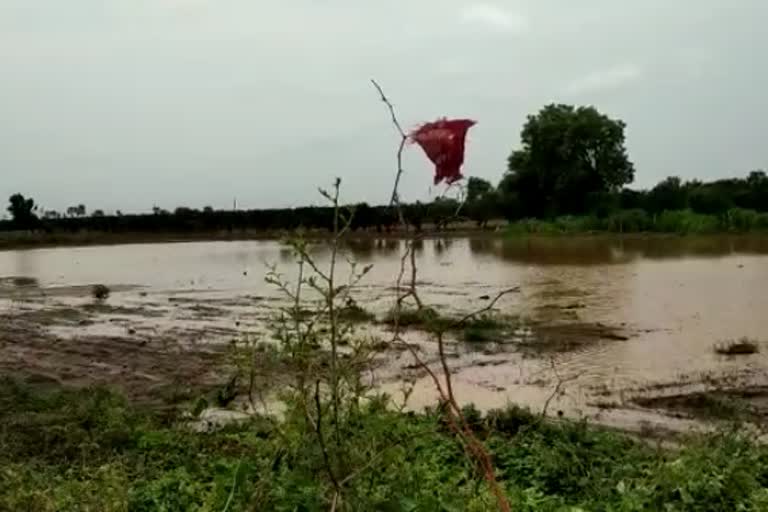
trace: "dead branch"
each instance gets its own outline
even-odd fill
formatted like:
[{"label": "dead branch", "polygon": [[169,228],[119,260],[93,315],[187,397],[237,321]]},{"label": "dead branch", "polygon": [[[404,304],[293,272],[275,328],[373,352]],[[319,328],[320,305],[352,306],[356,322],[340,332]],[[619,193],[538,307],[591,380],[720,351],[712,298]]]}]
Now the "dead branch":
[{"label": "dead branch", "polygon": [[[398,149],[396,154],[397,160],[397,172],[391,197],[390,205],[399,205],[399,197],[398,190],[401,177],[403,173],[402,158],[403,151],[408,138],[397,118],[393,104],[389,100],[380,86],[373,78],[371,82],[377,90],[383,103],[388,107],[392,122],[401,137]],[[402,213],[400,210],[401,222],[406,229],[408,229],[402,217]]]},{"label": "dead branch", "polygon": [[547,412],[550,404],[553,399],[560,393],[563,386],[568,382],[578,379],[580,376],[580,374],[573,375],[566,378],[562,378],[557,370],[556,363],[554,358],[550,358],[550,365],[553,372],[557,379],[556,385],[551,395],[546,400],[541,413],[541,418],[546,417]]},{"label": "dead branch", "polygon": [[459,327],[478,316],[487,312],[493,309],[498,301],[506,295],[519,292],[521,287],[513,287],[501,291],[484,307],[468,314],[457,321],[453,325],[453,327]]}]

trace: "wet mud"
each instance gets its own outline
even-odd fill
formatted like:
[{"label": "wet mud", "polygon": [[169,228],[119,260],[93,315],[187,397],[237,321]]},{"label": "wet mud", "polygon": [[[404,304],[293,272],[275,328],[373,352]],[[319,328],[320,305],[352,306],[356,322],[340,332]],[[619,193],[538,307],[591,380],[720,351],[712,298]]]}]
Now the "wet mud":
[{"label": "wet mud", "polygon": [[[706,252],[673,244],[674,254],[636,242],[605,246],[603,241],[589,242],[585,248],[568,239],[565,249],[552,242],[505,246],[501,240],[461,240],[438,249],[435,241],[426,241],[419,253],[420,297],[443,315],[454,319],[483,306],[502,289],[519,286],[520,292],[504,297],[492,312],[504,325],[448,332],[445,342],[457,398],[485,410],[512,402],[539,411],[548,403],[548,412],[638,431],[678,431],[736,419],[765,424],[768,382],[768,349],[736,356],[720,355],[715,348],[728,339],[768,339],[768,251],[761,252],[765,245],[704,245]],[[278,244],[263,241],[240,244],[185,244],[34,251],[0,254],[0,374],[18,376],[37,382],[80,386],[113,385],[139,400],[183,400],[225,386],[234,372],[230,351],[233,342],[274,343],[269,323],[286,302],[263,281],[264,262],[277,262],[289,278],[294,270]],[[391,344],[392,328],[382,321],[392,306],[392,286],[399,262],[397,247],[383,252],[375,248],[356,253],[360,262],[375,264],[370,276],[354,291],[356,332],[370,340],[376,351],[374,385],[401,400],[404,382],[413,387],[405,407],[415,409],[434,404],[436,396],[430,377],[414,361],[408,346]],[[432,368],[439,368],[437,345],[428,330],[412,324],[403,333],[405,341]],[[91,297],[93,284],[106,284],[112,293],[100,302]]]}]

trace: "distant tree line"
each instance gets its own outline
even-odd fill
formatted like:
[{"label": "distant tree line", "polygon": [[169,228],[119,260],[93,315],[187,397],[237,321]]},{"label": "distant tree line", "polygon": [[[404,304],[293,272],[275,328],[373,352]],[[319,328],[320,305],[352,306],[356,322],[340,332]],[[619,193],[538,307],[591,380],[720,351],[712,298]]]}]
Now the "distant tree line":
[{"label": "distant tree line", "polygon": [[[744,219],[744,223],[768,222],[768,177],[763,170],[752,171],[746,177],[722,179],[707,182],[668,177],[649,190],[626,188],[634,179],[635,170],[625,148],[625,123],[602,114],[593,107],[550,104],[528,118],[522,129],[520,147],[512,152],[507,161],[507,169],[497,185],[476,177],[470,177],[465,184],[463,200],[440,198],[429,203],[403,204],[402,214],[405,221],[417,231],[428,225],[441,230],[457,219],[471,220],[481,227],[496,219],[515,221],[526,219],[550,220],[570,216],[587,216],[594,219],[617,219],[620,224],[634,224],[633,230],[651,229],[655,218],[664,212],[687,211],[693,214]],[[0,222],[0,230],[42,230],[47,232],[92,230],[114,233],[168,232],[183,233],[190,232],[255,230],[332,229],[333,211],[326,207],[310,207],[252,210],[221,210],[180,207],[171,212],[156,206],[151,214],[124,215],[118,210],[113,215],[97,209],[88,215],[84,204],[67,208],[65,214],[52,211],[40,211],[33,199],[15,193],[8,201],[11,220]],[[373,206],[361,203],[354,206],[353,230],[393,231],[400,223],[399,213],[390,206]]]}]

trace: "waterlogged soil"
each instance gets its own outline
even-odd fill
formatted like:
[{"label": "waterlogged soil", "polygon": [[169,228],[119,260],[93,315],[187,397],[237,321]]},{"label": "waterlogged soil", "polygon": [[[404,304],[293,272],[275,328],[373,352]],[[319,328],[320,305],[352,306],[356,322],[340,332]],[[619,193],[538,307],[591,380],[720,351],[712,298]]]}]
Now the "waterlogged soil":
[{"label": "waterlogged soil", "polygon": [[[765,422],[768,384],[768,293],[768,243],[765,239],[716,237],[704,239],[446,239],[424,240],[417,252],[420,297],[443,317],[456,317],[483,307],[502,289],[520,288],[497,302],[493,312],[506,323],[471,342],[460,329],[446,335],[446,348],[457,398],[486,410],[513,402],[557,414],[635,430],[683,430],[706,427],[711,422],[737,418]],[[290,251],[278,243],[253,241],[68,248],[0,252],[0,372],[36,381],[76,385],[109,384],[140,400],[186,399],[226,385],[233,373],[230,347],[233,342],[274,342],[269,323],[287,303],[263,277],[271,264],[289,280],[297,275]],[[407,346],[391,344],[392,328],[381,321],[393,304],[393,285],[399,269],[403,241],[385,240],[356,241],[344,254],[374,268],[353,292],[355,301],[378,319],[356,325],[356,333],[372,342],[379,351],[371,382],[415,410],[433,404],[437,398],[430,375],[415,363],[409,346],[432,368],[439,369],[436,344],[429,333],[414,325],[403,333]],[[726,357],[715,353],[713,347],[721,341],[743,337],[757,340],[762,348],[757,354]],[[90,296],[93,284],[106,284],[112,292],[105,301],[96,301]],[[320,265],[327,263],[327,249],[319,243],[312,250]],[[274,386],[281,378],[264,378],[260,386]]]},{"label": "waterlogged soil", "polygon": [[[83,334],[68,336],[57,335],[55,328],[60,325],[70,326],[71,314],[48,317],[50,323],[44,324],[35,323],[36,316],[21,315],[17,316],[12,313],[0,316],[2,327],[0,334],[0,374],[20,378],[32,383],[80,386],[101,385],[115,387],[135,400],[157,402],[174,402],[216,387],[222,379],[216,370],[223,367],[222,350],[214,345],[201,348],[187,345],[172,337],[152,336],[131,336],[124,333]],[[63,324],[55,323],[56,319],[62,320]]]}]

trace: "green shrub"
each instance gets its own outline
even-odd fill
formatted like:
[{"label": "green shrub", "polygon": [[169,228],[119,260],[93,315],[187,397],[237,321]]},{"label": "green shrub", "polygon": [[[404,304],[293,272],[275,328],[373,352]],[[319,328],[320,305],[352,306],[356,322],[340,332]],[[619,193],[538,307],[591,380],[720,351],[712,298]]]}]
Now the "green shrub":
[{"label": "green shrub", "polygon": [[651,217],[645,210],[639,209],[629,209],[616,212],[609,215],[605,222],[606,230],[619,233],[636,233],[649,231],[653,231],[653,222]]},{"label": "green shrub", "polygon": [[[306,409],[289,400],[282,421],[256,420],[205,433],[187,429],[183,423],[167,424],[154,414],[139,410],[117,395],[104,390],[37,392],[7,381],[0,381],[0,469],[0,510],[59,511],[96,510],[104,511],[207,510],[272,510],[328,511],[328,496],[333,495],[315,433],[305,423]],[[565,420],[553,423],[528,410],[513,406],[484,414],[469,405],[462,412],[488,448],[514,510],[545,511],[580,510],[638,511],[643,510],[687,511],[768,510],[768,448],[736,434],[724,433],[680,439],[676,448],[666,451],[624,435]],[[343,487],[344,510],[454,510],[493,511],[493,499],[473,464],[468,462],[442,416],[432,413],[399,413],[387,409],[385,400],[376,400],[340,418],[348,466],[334,466],[340,476],[352,475]]]},{"label": "green shrub", "polygon": [[722,219],[723,229],[727,231],[743,232],[747,232],[761,229],[763,220],[761,216],[766,214],[761,214],[753,210],[737,208],[732,208],[725,212]]},{"label": "green shrub", "polygon": [[701,234],[714,233],[720,230],[720,225],[716,216],[710,215],[698,214],[690,210],[669,210],[663,212],[656,217],[655,224],[655,230],[664,233],[691,234]]}]

